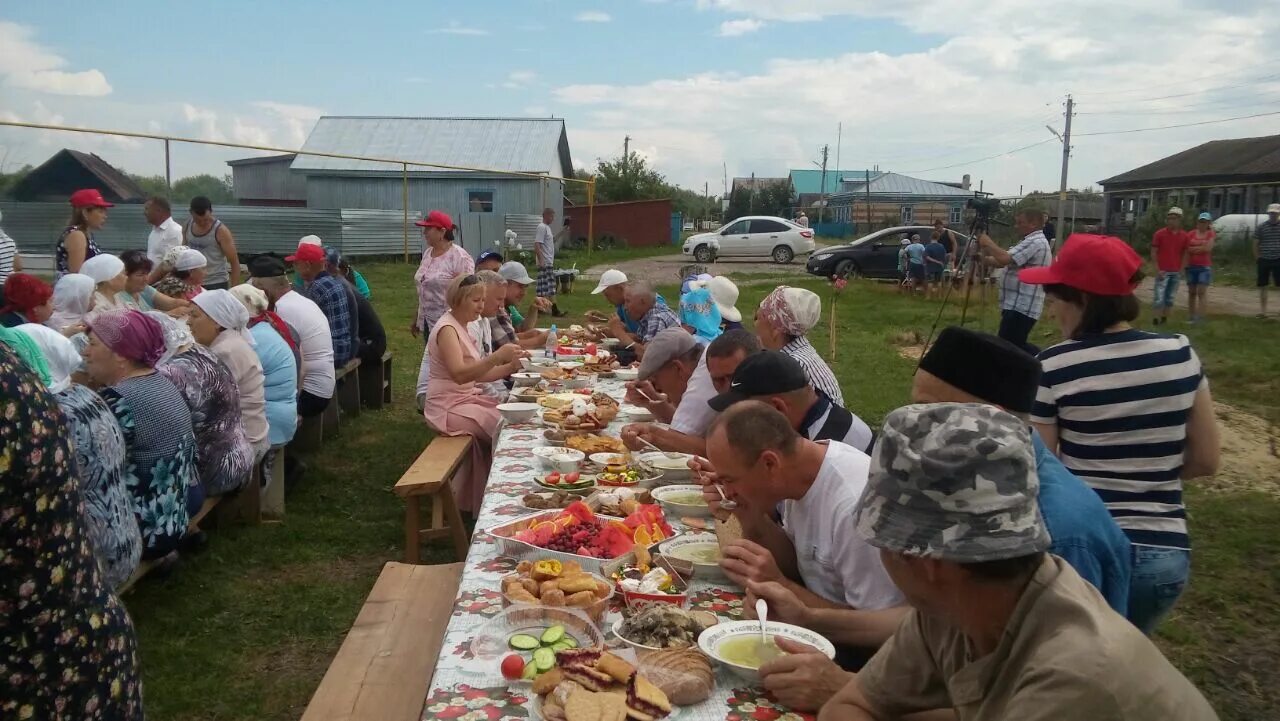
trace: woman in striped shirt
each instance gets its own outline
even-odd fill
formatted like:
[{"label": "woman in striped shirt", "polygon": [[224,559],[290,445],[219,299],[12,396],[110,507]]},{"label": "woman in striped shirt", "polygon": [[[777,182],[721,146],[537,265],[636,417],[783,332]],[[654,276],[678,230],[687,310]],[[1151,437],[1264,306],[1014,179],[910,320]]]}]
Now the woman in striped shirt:
[{"label": "woman in striped shirt", "polygon": [[1056,448],[1063,463],[1097,492],[1134,546],[1129,617],[1144,633],[1151,633],[1180,596],[1189,575],[1190,551],[1181,481],[1216,473],[1220,449],[1209,386],[1199,359],[1185,336],[1150,333],[1130,327],[1140,310],[1133,291],[1141,277],[1139,256],[1119,238],[1076,234],[1069,239],[1052,266],[1020,271],[1021,282],[1045,285],[1066,340],[1040,353],[1043,373],[1032,420],[1050,449]]}]

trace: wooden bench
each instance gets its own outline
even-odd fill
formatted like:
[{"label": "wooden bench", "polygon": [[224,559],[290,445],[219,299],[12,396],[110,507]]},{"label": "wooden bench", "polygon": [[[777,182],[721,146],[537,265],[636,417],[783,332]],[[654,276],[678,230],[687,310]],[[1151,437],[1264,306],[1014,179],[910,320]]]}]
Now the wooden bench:
[{"label": "wooden bench", "polygon": [[463,569],[462,563],[426,566],[390,562],[385,565],[365,603],[302,716],[302,721],[419,721],[442,646]]},{"label": "wooden bench", "polygon": [[285,508],[285,491],[284,484],[286,453],[286,447],[282,445],[272,446],[271,451],[275,453],[271,468],[271,477],[266,479],[267,483],[261,489],[261,515],[275,519],[284,518]]},{"label": "wooden bench", "polygon": [[392,353],[389,349],[382,355],[380,363],[362,364],[359,370],[360,396],[365,407],[376,411],[383,406],[391,403]]},{"label": "wooden bench", "polygon": [[[449,481],[469,455],[473,438],[468,435],[435,437],[398,481],[393,490],[395,494],[403,498],[406,504],[405,529],[405,563],[419,564],[421,542],[446,537],[452,538],[458,560],[465,560],[469,549],[470,540],[456,504]],[[426,527],[421,526],[420,505],[423,498],[431,498],[431,516]]]},{"label": "wooden bench", "polygon": [[321,415],[323,426],[323,438],[327,439],[339,435],[339,424],[341,412],[350,412],[348,405],[350,401],[351,386],[355,386],[356,412],[358,412],[358,384],[354,382],[354,376],[348,381],[347,376],[358,369],[360,362],[358,358],[354,358],[340,368],[335,368],[335,390],[334,395],[329,404]]},{"label": "wooden bench", "polygon": [[354,417],[358,416],[361,410],[361,388],[359,380],[359,372],[362,362],[359,358],[354,358],[342,368],[336,371],[337,384],[335,390],[335,398],[338,402],[341,413]]}]

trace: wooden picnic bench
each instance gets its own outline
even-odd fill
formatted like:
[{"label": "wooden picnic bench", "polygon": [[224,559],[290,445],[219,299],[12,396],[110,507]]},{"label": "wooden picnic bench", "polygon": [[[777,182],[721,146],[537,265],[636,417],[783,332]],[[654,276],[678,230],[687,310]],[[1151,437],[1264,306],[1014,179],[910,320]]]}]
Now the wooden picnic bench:
[{"label": "wooden picnic bench", "polygon": [[[404,499],[406,505],[405,528],[405,563],[416,564],[420,562],[420,546],[422,542],[447,537],[452,539],[458,560],[465,560],[470,544],[470,539],[461,519],[449,481],[468,457],[473,439],[470,435],[435,437],[395,484],[394,493]],[[420,504],[424,498],[431,499],[431,516],[425,528],[421,525]]]},{"label": "wooden picnic bench", "polygon": [[384,405],[390,404],[392,400],[391,382],[392,378],[392,352],[388,349],[381,357],[380,363],[363,363],[359,370],[360,398],[364,406],[372,410],[378,410]]},{"label": "wooden picnic bench", "polygon": [[320,415],[302,417],[293,439],[290,444],[295,452],[312,452],[320,449],[326,439],[338,435],[340,415],[345,412],[349,415],[359,414],[360,398],[360,389],[355,377],[347,378],[349,374],[357,372],[361,363],[360,359],[354,358],[345,365],[335,369],[335,389],[329,403]]},{"label": "wooden picnic bench", "polygon": [[463,568],[463,563],[424,566],[388,562],[383,568],[371,592],[302,716],[302,721],[416,721],[420,719],[451,614]]}]

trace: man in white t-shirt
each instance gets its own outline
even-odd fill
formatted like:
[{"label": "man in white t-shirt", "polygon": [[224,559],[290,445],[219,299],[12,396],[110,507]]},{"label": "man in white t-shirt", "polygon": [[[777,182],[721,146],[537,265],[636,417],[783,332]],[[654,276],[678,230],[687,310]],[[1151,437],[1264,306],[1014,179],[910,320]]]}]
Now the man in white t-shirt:
[{"label": "man in white t-shirt", "polygon": [[161,196],[151,196],[143,206],[144,217],[152,227],[148,237],[147,248],[147,256],[152,262],[154,268],[159,268],[167,250],[183,244],[183,233],[182,226],[172,219],[170,202]]},{"label": "man in white t-shirt", "polygon": [[555,305],[554,300],[556,293],[556,278],[554,268],[554,260],[557,241],[570,230],[567,223],[556,233],[550,228],[556,213],[550,208],[545,208],[542,214],[542,222],[537,226],[534,243],[535,258],[538,272],[536,284],[536,297],[552,299],[552,317],[563,317],[567,315]]},{"label": "man in white t-shirt", "polygon": [[[713,485],[719,483],[728,498],[738,504],[733,513],[742,524],[743,538],[725,545],[721,567],[734,582],[749,589],[751,584],[779,583],[809,606],[819,608],[850,608],[871,611],[903,605],[904,598],[881,564],[879,552],[854,532],[854,512],[867,481],[871,460],[865,453],[836,441],[814,442],[799,435],[784,415],[760,401],[746,400],[729,407],[712,424],[707,437],[707,456],[711,467],[700,467],[698,476],[705,487],[704,497],[719,497]],[[781,503],[781,526],[773,520],[772,511]],[[723,519],[728,515],[715,503],[712,510]]]},{"label": "man in white t-shirt", "polygon": [[302,362],[302,382],[297,405],[299,415],[305,417],[319,415],[326,409],[333,396],[336,384],[332,335],[328,319],[316,303],[294,291],[285,271],[284,261],[276,257],[263,255],[253,258],[249,264],[252,284],[264,291],[274,305],[275,312],[298,333]]}]

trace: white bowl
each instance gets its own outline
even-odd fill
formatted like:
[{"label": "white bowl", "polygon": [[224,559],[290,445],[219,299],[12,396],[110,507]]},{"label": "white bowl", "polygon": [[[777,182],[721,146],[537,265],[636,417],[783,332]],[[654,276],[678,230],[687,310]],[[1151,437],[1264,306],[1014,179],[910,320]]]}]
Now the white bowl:
[{"label": "white bowl", "polygon": [[505,420],[509,423],[520,423],[532,420],[536,415],[540,407],[537,403],[531,403],[514,402],[499,404],[497,408]]},{"label": "white bowl", "polygon": [[535,447],[530,450],[539,460],[539,465],[543,468],[549,470],[553,467],[549,457],[572,449],[560,446],[546,446],[544,447]]},{"label": "white bowl", "polygon": [[592,386],[596,383],[597,377],[595,374],[585,374],[570,379],[566,379],[561,382],[566,389],[577,389],[586,388]]},{"label": "white bowl", "polygon": [[[758,685],[761,680],[757,669],[724,660],[720,654],[721,645],[731,639],[747,636],[759,636],[760,622],[753,620],[722,622],[702,632],[698,641],[699,648],[714,661],[749,683]],[[816,648],[830,659],[834,659],[835,649],[831,642],[819,634],[799,626],[769,621],[766,625],[766,634],[771,637],[778,636]]]},{"label": "white bowl", "polygon": [[[659,546],[659,553],[692,565],[694,577],[706,580],[713,580],[725,582],[730,581],[719,565],[720,553],[719,542],[713,533],[694,533],[679,536],[663,542]],[[711,562],[694,561],[679,554],[682,549],[714,549],[716,560]]]},{"label": "white bowl", "polygon": [[521,358],[522,368],[527,372],[537,372],[544,369],[554,367],[556,363],[555,359],[542,357]]},{"label": "white bowl", "polygon": [[616,379],[626,381],[636,380],[638,376],[638,368],[618,368],[613,371]]},{"label": "white bowl", "polygon": [[680,503],[670,499],[674,496],[692,493],[701,498],[702,494],[702,486],[681,484],[666,486],[652,490],[651,494],[669,516],[680,517],[711,517],[710,507],[704,502],[694,504]]},{"label": "white bowl", "polygon": [[672,458],[663,452],[652,451],[638,455],[638,460],[651,466],[661,475],[661,480],[667,483],[689,481],[693,476],[693,471],[686,464],[694,457],[689,454],[678,454],[681,458]]},{"label": "white bowl", "polygon": [[620,415],[625,416],[628,421],[635,422],[650,422],[654,420],[655,416],[650,410],[640,406],[632,405],[622,405],[619,411]]},{"label": "white bowl", "polygon": [[542,380],[541,374],[537,372],[519,372],[511,374],[515,387],[521,387],[534,386]]},{"label": "white bowl", "polygon": [[580,465],[585,458],[585,454],[581,451],[573,449],[566,448],[561,451],[548,457],[550,468],[561,473],[570,473],[579,470]]},{"label": "white bowl", "polygon": [[581,360],[561,360],[556,363],[560,368],[567,370],[579,369],[584,366],[584,362]]}]

